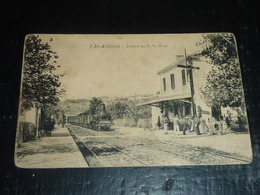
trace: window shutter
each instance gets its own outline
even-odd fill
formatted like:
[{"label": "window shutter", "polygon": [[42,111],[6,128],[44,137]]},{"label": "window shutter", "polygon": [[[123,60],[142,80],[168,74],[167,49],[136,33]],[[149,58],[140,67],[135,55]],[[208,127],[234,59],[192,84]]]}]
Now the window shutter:
[{"label": "window shutter", "polygon": [[174,89],[175,89],[175,83],[174,74],[172,74],[170,75],[171,79],[171,88]]},{"label": "window shutter", "polygon": [[166,90],[166,80],[167,79],[163,78],[163,88],[165,92]]},{"label": "window shutter", "polygon": [[182,72],[182,84],[185,85],[186,85],[186,80],[185,69],[183,69]]}]

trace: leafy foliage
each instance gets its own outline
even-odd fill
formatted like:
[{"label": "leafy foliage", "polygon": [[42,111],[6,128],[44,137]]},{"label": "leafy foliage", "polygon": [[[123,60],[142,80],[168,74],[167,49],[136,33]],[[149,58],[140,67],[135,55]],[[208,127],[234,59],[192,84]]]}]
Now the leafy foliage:
[{"label": "leafy foliage", "polygon": [[126,115],[131,118],[132,118],[136,121],[138,121],[139,118],[147,118],[151,117],[151,107],[149,106],[137,106],[138,102],[133,100],[127,100],[129,99],[123,100],[121,100],[117,99],[119,100],[114,100],[113,102],[108,104],[108,109],[113,119],[121,119]]},{"label": "leafy foliage", "polygon": [[107,120],[111,120],[111,114],[106,110],[102,110],[104,109],[103,106],[104,104],[102,100],[98,98],[95,97],[94,96],[90,102],[89,111],[91,114],[92,115],[91,128],[95,128],[95,125],[99,123],[99,121],[103,119]]},{"label": "leafy foliage", "polygon": [[128,111],[128,106],[126,102],[122,101],[117,101],[115,102],[114,102],[108,105],[108,109],[110,112],[113,119],[122,119],[126,111],[127,109]]},{"label": "leafy foliage", "polygon": [[206,57],[212,65],[212,70],[208,73],[206,83],[206,87],[202,92],[206,101],[209,106],[213,106],[215,105],[225,107],[229,106],[234,107],[242,106],[244,102],[243,101],[243,92],[241,80],[240,76],[240,72],[238,58],[238,53],[237,55],[235,40],[233,35],[228,33],[222,33],[220,34],[207,34],[203,36],[203,41],[197,44],[203,48],[203,49],[200,55]]},{"label": "leafy foliage", "polygon": [[56,120],[54,121],[58,121],[62,120],[63,111],[61,107],[57,105],[54,105],[48,104],[44,106],[44,114],[46,118],[52,118]]},{"label": "leafy foliage", "polygon": [[89,111],[90,100],[84,99],[67,99],[64,101],[60,101],[58,104],[61,110],[63,110],[66,115],[77,115],[81,113],[86,112],[88,109]]},{"label": "leafy foliage", "polygon": [[89,109],[90,113],[94,115],[94,114],[98,114],[102,111],[101,106],[103,103],[103,101],[102,100],[95,97],[94,96],[90,102],[90,104]]},{"label": "leafy foliage", "polygon": [[47,43],[43,43],[39,36],[33,35],[28,35],[25,42],[24,67],[23,75],[22,94],[22,98],[21,111],[23,112],[33,107],[35,103],[39,103],[40,105],[51,104],[55,105],[59,100],[59,96],[64,93],[64,89],[60,89],[61,84],[59,80],[64,74],[55,74],[54,71],[60,66],[56,66],[58,57],[57,53],[52,51],[50,45]]}]

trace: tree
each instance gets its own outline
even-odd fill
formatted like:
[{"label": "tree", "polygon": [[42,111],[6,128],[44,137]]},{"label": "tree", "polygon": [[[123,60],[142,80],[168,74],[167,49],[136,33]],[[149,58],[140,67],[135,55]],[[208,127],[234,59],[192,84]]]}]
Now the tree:
[{"label": "tree", "polygon": [[245,104],[243,94],[242,82],[241,80],[237,49],[236,48],[235,38],[233,34],[227,33],[221,33],[215,34],[207,34],[203,35],[203,40],[196,45],[202,46],[202,50],[200,55],[206,57],[212,65],[212,70],[208,73],[206,81],[206,87],[202,91],[204,98],[206,102],[209,106],[224,107],[230,107],[236,110],[239,116],[245,118]]},{"label": "tree", "polygon": [[58,124],[61,120],[62,121],[63,110],[62,109],[60,106],[56,105],[47,104],[46,106],[45,104],[45,107],[44,114],[46,118],[53,118]]},{"label": "tree", "polygon": [[101,99],[95,97],[94,96],[90,102],[89,111],[92,116],[92,118],[90,124],[90,128],[101,128],[96,125],[101,121],[99,120],[111,120],[111,114],[107,111],[106,110],[104,106],[106,106],[105,105]]},{"label": "tree", "polygon": [[113,119],[122,119],[126,111],[127,109],[128,111],[128,106],[126,102],[124,101],[115,101],[117,102],[113,102],[109,104],[108,103],[107,110],[110,112]]},{"label": "tree", "polygon": [[204,90],[202,90],[203,94],[208,105],[213,106],[215,105],[225,107],[229,106],[234,107],[244,106],[244,102],[242,84],[240,75],[240,71],[238,59],[238,55],[236,49],[234,37],[232,34],[226,33],[219,34],[207,34],[203,36],[203,41],[199,43],[203,48],[202,52],[200,54],[208,59],[213,66],[212,70],[208,73],[206,81],[206,86]]},{"label": "tree", "polygon": [[56,105],[59,100],[59,97],[64,93],[64,89],[60,89],[61,85],[60,78],[64,76],[64,74],[55,74],[54,71],[61,66],[56,65],[57,63],[58,56],[56,52],[52,51],[50,45],[47,43],[42,43],[42,41],[38,35],[27,35],[25,42],[24,67],[23,72],[22,95],[21,111],[23,112],[31,109],[36,104],[41,107],[48,104]]},{"label": "tree", "polygon": [[103,103],[103,101],[102,100],[95,97],[94,96],[90,102],[89,110],[92,115],[99,114],[102,110],[101,106]]},{"label": "tree", "polygon": [[108,111],[110,112],[113,119],[121,119],[125,116],[127,115],[130,118],[134,119],[137,124],[138,119],[141,118],[147,118],[151,117],[151,107],[149,106],[138,106],[137,104],[138,102],[131,100],[128,99],[124,100],[117,99],[112,102],[113,103],[108,104]]},{"label": "tree", "polygon": [[126,113],[130,118],[134,119],[137,124],[138,120],[138,112],[139,108],[136,101],[130,100],[128,101],[127,102],[127,108]]},{"label": "tree", "polygon": [[151,106],[143,105],[142,106],[138,106],[138,118],[148,118],[152,117],[152,115]]}]

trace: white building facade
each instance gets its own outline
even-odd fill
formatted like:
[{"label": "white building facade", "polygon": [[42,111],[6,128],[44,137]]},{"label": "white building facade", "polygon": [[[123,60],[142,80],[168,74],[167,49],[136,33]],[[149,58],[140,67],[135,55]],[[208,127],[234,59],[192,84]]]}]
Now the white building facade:
[{"label": "white building facade", "polygon": [[202,118],[206,121],[207,119],[212,117],[212,108],[206,105],[202,95],[201,90],[205,87],[207,74],[211,70],[212,66],[205,62],[199,60],[193,61],[191,65],[187,65],[186,56],[180,55],[175,57],[177,61],[167,66],[158,72],[160,79],[160,96],[154,100],[148,101],[143,103],[143,105],[152,105],[152,124],[154,129],[160,119],[163,124],[162,118],[167,117],[171,123],[176,115],[180,118],[191,117],[197,114],[197,110],[198,106],[202,109]]}]

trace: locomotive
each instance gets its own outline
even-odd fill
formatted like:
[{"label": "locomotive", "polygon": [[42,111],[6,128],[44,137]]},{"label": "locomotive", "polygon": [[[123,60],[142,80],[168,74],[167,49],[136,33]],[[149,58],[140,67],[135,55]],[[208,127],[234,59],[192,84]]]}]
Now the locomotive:
[{"label": "locomotive", "polygon": [[99,113],[92,114],[90,110],[75,116],[69,116],[67,120],[68,120],[68,123],[85,127],[96,130],[110,130],[111,126],[115,125],[114,124],[109,113],[107,112],[105,108],[105,104],[102,104],[101,107],[101,112],[97,112]]}]

